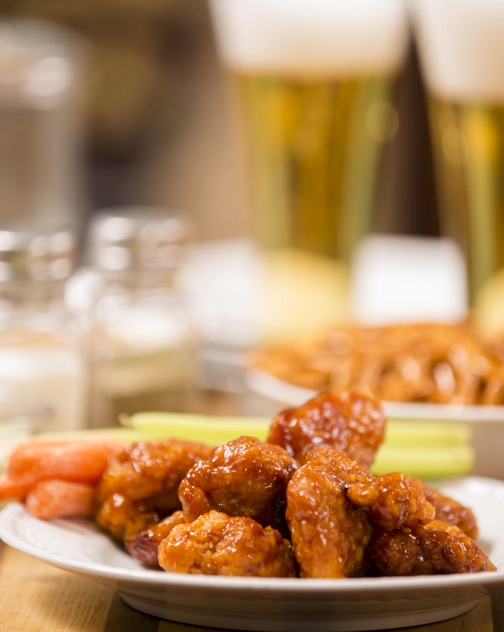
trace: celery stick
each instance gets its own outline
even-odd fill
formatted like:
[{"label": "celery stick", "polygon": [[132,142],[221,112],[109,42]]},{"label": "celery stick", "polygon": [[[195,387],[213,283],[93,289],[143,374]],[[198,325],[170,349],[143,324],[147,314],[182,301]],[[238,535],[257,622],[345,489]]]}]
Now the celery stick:
[{"label": "celery stick", "polygon": [[[143,439],[150,439],[172,437],[176,438],[197,440],[214,444],[224,443],[242,435],[255,436],[263,440],[266,438],[271,420],[267,418],[217,417],[179,413],[148,412],[133,415],[122,420],[124,425],[139,432]],[[392,447],[410,447],[415,448],[437,446],[451,447],[469,445],[471,433],[470,426],[460,423],[444,422],[403,421],[394,419],[387,422],[385,445]]]},{"label": "celery stick", "polygon": [[[379,450],[372,470],[376,475],[394,471],[402,471],[413,476],[432,478],[468,474],[473,467],[474,457],[473,451],[469,444],[471,430],[465,424],[391,420],[387,425],[386,440]],[[165,412],[161,413],[140,413],[121,421],[128,427],[135,430],[143,440],[157,439],[166,437],[199,441],[213,445],[220,445],[242,435],[255,436],[262,440],[266,438],[271,420],[267,418],[219,417]]]},{"label": "celery stick", "polygon": [[371,471],[377,475],[395,471],[400,471],[410,475],[425,478],[438,478],[447,476],[462,475],[470,473],[474,463],[474,450],[469,446],[459,446],[447,447],[443,446],[411,448],[390,447],[386,445],[382,445],[377,454]]},{"label": "celery stick", "polygon": [[[379,450],[372,471],[376,474],[398,471],[423,478],[439,478],[470,473],[473,466],[474,456],[469,444],[469,434],[464,424],[439,424],[416,421],[395,421],[388,423],[386,440]],[[263,440],[266,438],[271,419],[263,418],[238,418],[170,413],[140,413],[122,420],[124,424],[138,432],[142,440],[165,438],[175,438],[199,441],[213,445],[225,443],[242,435],[255,436]]]},{"label": "celery stick", "polygon": [[124,425],[137,431],[141,436],[142,440],[148,440],[164,438],[174,438],[198,441],[214,445],[222,444],[244,435],[257,437],[262,440],[266,439],[271,419],[263,418],[229,417],[214,417],[210,416],[172,413],[138,413],[129,418],[120,420]]},{"label": "celery stick", "polygon": [[443,421],[411,421],[393,419],[387,421],[385,443],[390,446],[408,446],[415,447],[448,446],[466,445],[470,443],[472,432],[470,425],[461,422]]}]

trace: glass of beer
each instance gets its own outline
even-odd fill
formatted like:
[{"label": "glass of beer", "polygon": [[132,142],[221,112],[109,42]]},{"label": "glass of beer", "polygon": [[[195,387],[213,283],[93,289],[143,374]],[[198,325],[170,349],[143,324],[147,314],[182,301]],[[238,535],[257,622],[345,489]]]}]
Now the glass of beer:
[{"label": "glass of beer", "polygon": [[246,200],[259,245],[268,251],[284,250],[308,253],[334,261],[348,262],[356,243],[369,228],[383,148],[397,131],[398,119],[394,104],[393,87],[404,60],[408,31],[403,0],[209,0],[220,54],[228,73],[238,126],[238,133],[245,166]]},{"label": "glass of beer", "polygon": [[504,297],[504,63],[504,2],[497,0],[415,0],[413,7],[414,24],[423,72],[429,96],[429,110],[442,228],[446,235],[455,238],[466,256],[470,305],[474,310],[502,327],[504,323],[502,304]]}]

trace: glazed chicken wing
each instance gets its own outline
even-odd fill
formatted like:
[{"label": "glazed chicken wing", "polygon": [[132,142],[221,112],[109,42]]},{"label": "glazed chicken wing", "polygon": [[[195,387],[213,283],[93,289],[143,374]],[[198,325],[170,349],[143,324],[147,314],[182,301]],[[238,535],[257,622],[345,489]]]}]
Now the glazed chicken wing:
[{"label": "glazed chicken wing", "polygon": [[328,394],[321,394],[299,407],[284,410],[273,419],[267,441],[272,444],[281,446],[301,464],[304,463],[306,455],[311,448],[324,446],[331,447],[344,453],[364,467],[370,468],[377,451],[384,438],[386,420],[379,405],[373,398],[356,393],[340,396]]},{"label": "glazed chicken wing", "polygon": [[435,518],[435,509],[426,499],[422,490],[415,487],[409,486],[409,479],[405,474],[397,472],[384,475],[362,482],[352,483],[347,490],[347,497],[352,504],[357,507],[365,508],[373,526],[377,526],[386,531],[390,531],[404,526],[409,527],[414,527]]},{"label": "glazed chicken wing", "polygon": [[371,525],[365,512],[353,506],[346,497],[345,488],[351,483],[372,481],[371,474],[343,454],[331,448],[317,448],[307,455],[305,464],[292,477],[287,489],[287,510],[286,515],[297,560],[300,566],[302,577],[317,578],[341,578],[361,575],[364,571],[364,553],[371,536]]},{"label": "glazed chicken wing", "polygon": [[129,445],[120,453],[111,459],[97,490],[98,509],[95,517],[97,524],[110,533],[115,538],[121,541],[129,523],[143,514],[150,514],[148,519],[153,523],[181,508],[178,493],[179,484],[191,467],[201,459],[209,458],[213,451],[211,447],[194,442],[174,440],[160,440]]},{"label": "glazed chicken wing", "polygon": [[404,528],[391,532],[379,531],[375,532],[368,549],[370,555],[381,572],[386,575],[419,575],[479,572],[496,570],[496,568],[479,546],[458,527],[438,520],[434,520],[421,526],[413,528]]},{"label": "glazed chicken wing", "polygon": [[477,539],[478,531],[476,518],[471,509],[462,505],[455,500],[430,487],[421,480],[413,477],[407,477],[408,485],[416,488],[422,492],[429,503],[431,503],[435,510],[435,517],[436,519],[458,527],[467,535],[473,539]]},{"label": "glazed chicken wing", "polygon": [[159,564],[165,570],[171,572],[212,575],[270,577],[297,577],[297,566],[290,542],[284,540],[278,531],[268,526],[264,527],[251,518],[239,517],[230,517],[221,512],[211,511],[196,519],[193,523],[180,525],[172,529],[171,533],[159,544]]},{"label": "glazed chicken wing", "polygon": [[288,534],[285,518],[286,501],[285,496],[287,485],[292,475],[297,468],[297,463],[279,446],[270,445],[252,437],[242,437],[217,448],[210,459],[197,463],[188,473],[179,488],[179,496],[186,519],[189,523],[210,510],[223,512],[230,516],[240,516],[253,518],[263,526],[272,526],[284,535]]},{"label": "glazed chicken wing", "polygon": [[124,538],[124,544],[126,549],[133,558],[145,565],[150,566],[159,566],[158,561],[158,548],[161,541],[166,538],[174,527],[185,522],[184,513],[180,510],[168,516],[159,522],[152,521],[152,515],[144,515],[130,522],[126,528]]}]

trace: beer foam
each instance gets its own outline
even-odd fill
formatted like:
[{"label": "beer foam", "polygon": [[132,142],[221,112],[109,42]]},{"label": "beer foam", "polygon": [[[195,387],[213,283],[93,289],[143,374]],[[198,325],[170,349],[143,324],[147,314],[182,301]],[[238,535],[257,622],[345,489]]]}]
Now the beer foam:
[{"label": "beer foam", "polygon": [[413,0],[411,4],[414,28],[418,43],[423,72],[430,91],[440,97],[449,100],[479,100],[502,103],[504,99],[504,15],[504,0]]},{"label": "beer foam", "polygon": [[403,0],[210,0],[220,54],[227,66],[240,71],[264,71],[298,75],[307,73],[320,75],[335,74],[368,74],[372,72],[386,73],[397,70],[403,62],[408,36],[407,15]]}]

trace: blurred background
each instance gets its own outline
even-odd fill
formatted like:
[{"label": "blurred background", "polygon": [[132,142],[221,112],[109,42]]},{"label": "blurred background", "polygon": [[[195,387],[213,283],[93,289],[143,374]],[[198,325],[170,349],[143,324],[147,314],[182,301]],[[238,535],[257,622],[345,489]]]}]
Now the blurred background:
[{"label": "blurred background", "polygon": [[[230,97],[230,84],[218,49],[208,1],[202,0],[114,0],[68,3],[55,0],[2,2],[0,19],[0,373],[3,379],[0,396],[17,401],[31,390],[35,404],[62,409],[53,419],[53,429],[116,423],[119,413],[145,409],[185,409],[190,385],[243,394],[245,388],[241,371],[247,351],[258,344],[311,335],[348,318],[348,278],[331,252],[329,258],[279,258],[264,263],[255,248],[254,211],[248,206]],[[392,132],[377,144],[384,148],[376,190],[372,188],[370,226],[365,218],[356,228],[361,233],[438,238],[440,233],[424,87],[414,40],[407,34],[405,55],[401,50],[388,112],[392,112]],[[373,261],[353,284],[365,303],[358,316],[379,316],[379,305],[396,303],[387,294],[401,294],[393,283],[383,294],[382,281],[391,277],[386,264],[377,285]],[[191,336],[181,324],[180,295],[174,308],[172,270],[190,303]],[[133,208],[143,219],[100,221],[102,214],[117,214]],[[303,106],[315,122],[321,111],[316,100]],[[150,216],[161,209],[176,218],[173,225]],[[362,260],[390,249],[371,245]],[[197,355],[197,367],[190,373],[187,357]],[[368,301],[371,286],[378,288],[378,301]],[[408,316],[426,297],[421,291]],[[175,378],[173,364],[186,367]],[[308,196],[308,214],[311,210],[313,190]],[[289,120],[290,110],[277,115]],[[265,127],[254,132],[259,139]],[[404,30],[400,19],[399,41]],[[165,292],[162,307],[158,295]]]},{"label": "blurred background", "polygon": [[[203,0],[114,0],[68,3],[51,0],[32,2],[19,0],[2,3],[0,18],[4,20],[41,20],[70,31],[81,39],[83,59],[79,87],[82,110],[80,145],[82,165],[82,184],[79,218],[83,223],[96,209],[127,204],[153,204],[184,211],[193,219],[197,237],[203,240],[251,235],[251,223],[241,198],[236,176],[236,164],[224,74],[218,59],[207,3]],[[409,46],[406,65],[398,86],[397,103],[400,125],[388,151],[375,219],[375,230],[388,233],[437,236],[439,228],[424,90],[414,43]],[[12,212],[2,203],[2,219]]]},{"label": "blurred background", "polygon": [[[262,0],[5,0],[0,7],[0,404],[7,411],[0,421],[0,440],[5,451],[21,432],[67,430],[118,425],[122,415],[151,410],[268,416],[334,383],[337,358],[346,358],[344,340],[358,366],[364,353],[389,387],[385,399],[414,405],[390,414],[424,419],[415,404],[503,404],[504,400],[503,343],[488,348],[464,327],[473,317],[486,333],[503,335],[504,191],[500,174],[504,160],[504,95],[492,93],[502,72],[498,63],[504,15],[491,16],[492,3],[486,3],[472,31],[476,0],[465,0],[451,37],[439,37],[436,10],[450,23],[458,2],[446,0],[447,14],[435,0],[326,1]],[[280,7],[288,13],[293,33],[268,41],[280,56],[271,67],[263,68],[262,47],[251,28],[284,30]],[[394,325],[413,322],[412,328],[372,339],[326,333],[347,325]],[[254,367],[250,356],[263,346],[290,343],[296,348]],[[489,433],[479,424],[479,460],[487,461]],[[237,28],[217,27],[216,16],[232,8]],[[455,36],[470,32],[489,46],[461,46]],[[483,78],[469,96],[453,78]],[[426,9],[417,29],[406,9],[414,5]],[[288,386],[308,386],[308,391],[277,391],[272,376]],[[410,386],[416,374],[420,390],[406,397],[397,385]],[[274,366],[263,381],[253,383],[251,372]],[[226,36],[238,46],[236,59],[227,47]],[[416,329],[415,323],[426,321],[441,327]],[[298,347],[311,336],[316,346]],[[471,66],[473,51],[483,51]],[[489,292],[479,291],[490,278]],[[491,410],[489,420],[503,419]]]},{"label": "blurred background", "polygon": [[[200,408],[193,387],[236,394],[241,398],[239,411],[247,413],[273,409],[248,403],[243,371],[248,351],[259,344],[294,340],[348,320],[348,279],[338,262],[339,251],[327,257],[263,260],[255,248],[254,214],[247,203],[230,96],[231,88],[206,0],[107,0],[69,3],[58,0],[10,0],[0,6],[0,397],[19,401],[30,391],[36,404],[58,409],[52,430],[116,424],[121,413],[148,409],[183,410]],[[312,201],[340,185],[339,173],[353,172],[351,200],[364,206],[371,199],[370,222],[350,221],[350,232],[340,231],[349,258],[355,257],[352,229],[370,237],[354,263],[352,283],[354,318],[373,323],[406,320],[459,320],[466,317],[467,301],[463,264],[442,235],[425,87],[417,42],[407,25],[401,1],[383,0],[397,38],[392,66],[387,60],[375,78],[342,79],[341,95],[350,94],[349,119],[329,112],[339,84],[307,77],[308,88],[280,81],[235,79],[254,101],[254,89],[265,98],[266,123],[252,129],[251,142],[269,138],[269,115],[280,117],[280,135],[286,133],[279,173],[258,163],[259,182],[294,180],[292,191],[275,190],[264,203],[296,207],[297,167],[301,183],[305,175],[299,157],[329,145],[321,166],[329,175],[319,191],[318,166],[308,178],[308,230]],[[346,137],[356,112],[357,134],[340,155],[331,153]],[[365,31],[372,22],[362,9],[356,24]],[[136,209],[136,217],[121,217],[120,209]],[[330,119],[330,139],[318,133]],[[292,109],[275,110],[279,103],[292,103]],[[374,51],[367,58],[373,76]],[[349,48],[359,51],[358,36]],[[322,225],[319,236],[332,230]],[[379,46],[389,48],[387,37]]]}]

